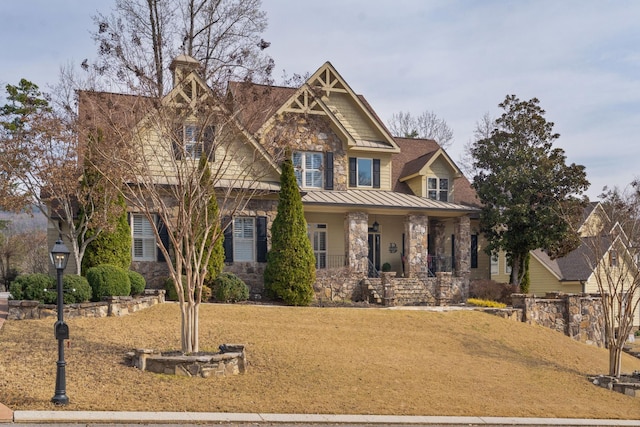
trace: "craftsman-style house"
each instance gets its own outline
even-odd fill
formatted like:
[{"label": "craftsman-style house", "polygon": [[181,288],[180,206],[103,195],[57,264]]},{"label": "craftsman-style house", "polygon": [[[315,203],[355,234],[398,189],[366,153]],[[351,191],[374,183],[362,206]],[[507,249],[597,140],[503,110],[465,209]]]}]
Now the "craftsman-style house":
[{"label": "craftsman-style house", "polygon": [[[270,243],[270,227],[276,214],[279,169],[276,163],[286,149],[290,150],[302,197],[310,238],[315,255],[320,295],[335,298],[371,299],[369,293],[379,296],[385,291],[379,285],[381,272],[390,271],[385,280],[405,281],[408,287],[423,289],[421,300],[407,303],[433,303],[466,298],[470,278],[488,277],[489,259],[481,255],[475,223],[477,201],[469,183],[449,156],[435,141],[393,137],[364,98],[356,93],[328,61],[298,87],[263,86],[245,82],[230,82],[224,108],[234,115],[236,144],[246,144],[253,152],[252,162],[261,164],[265,173],[258,180],[262,188],[242,210],[233,212],[225,232],[225,270],[235,273],[250,284],[254,297],[262,292],[262,276]],[[144,274],[150,283],[158,283],[165,271],[147,220],[133,210],[130,214],[133,240],[133,268]],[[168,96],[207,96],[206,84],[198,73],[199,64],[193,58],[182,56],[173,61],[174,88]],[[195,129],[186,122],[181,130],[184,146],[173,152],[197,158],[207,152],[207,138],[195,139]]]}]

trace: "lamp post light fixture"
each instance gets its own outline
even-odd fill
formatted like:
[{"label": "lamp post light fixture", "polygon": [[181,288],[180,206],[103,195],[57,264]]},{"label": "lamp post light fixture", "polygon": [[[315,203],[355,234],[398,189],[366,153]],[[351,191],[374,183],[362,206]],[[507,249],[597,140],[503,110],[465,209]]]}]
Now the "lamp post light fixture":
[{"label": "lamp post light fixture", "polygon": [[63,312],[64,308],[63,299],[63,273],[69,258],[70,252],[63,242],[61,238],[58,238],[50,253],[51,261],[57,272],[57,320],[54,326],[54,333],[55,337],[58,341],[58,356],[56,378],[55,394],[51,400],[55,405],[65,405],[69,403],[69,399],[66,393],[66,375],[65,371],[66,363],[64,357],[64,340],[69,338],[69,330],[67,325],[64,321]]}]

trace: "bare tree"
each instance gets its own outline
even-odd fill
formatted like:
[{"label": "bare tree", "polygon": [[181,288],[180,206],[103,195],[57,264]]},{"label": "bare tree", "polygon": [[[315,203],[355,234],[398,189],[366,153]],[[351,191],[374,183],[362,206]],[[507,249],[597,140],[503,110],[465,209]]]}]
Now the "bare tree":
[{"label": "bare tree", "polygon": [[[60,99],[53,103],[50,96],[40,91],[37,85],[23,79],[17,86],[7,85],[7,103],[0,108],[0,124],[2,128],[0,135],[0,175],[6,176],[11,185],[4,187],[0,199],[0,204],[17,211],[31,205],[37,206],[71,247],[77,274],[80,274],[81,262],[86,247],[93,238],[98,235],[101,227],[109,225],[107,219],[116,207],[108,200],[117,194],[107,181],[94,174],[89,174],[84,162],[91,157],[90,146],[81,141],[82,137],[79,133],[77,118],[72,107],[58,108],[69,103]],[[75,94],[72,90],[67,90],[69,81],[61,79],[58,94]],[[91,236],[86,235],[89,227],[99,231]]]},{"label": "bare tree", "polygon": [[[122,188],[122,193],[132,211],[143,216],[155,235],[156,243],[163,256],[177,292],[181,309],[181,344],[183,352],[197,352],[199,348],[198,314],[208,264],[214,250],[215,242],[222,239],[234,213],[242,211],[250,200],[262,194],[277,190],[279,170],[275,162],[238,121],[195,70],[198,65],[193,62],[174,68],[178,86],[161,100],[148,98],[87,93],[82,95],[84,115],[103,118],[95,123],[105,130],[105,143],[97,145],[96,169],[108,171],[111,163],[124,165],[127,171]],[[207,208],[214,197],[217,201],[219,208],[217,215]],[[105,171],[104,176],[113,180]],[[114,121],[114,114],[120,118]]]},{"label": "bare tree", "polygon": [[422,138],[435,140],[444,149],[448,148],[453,142],[453,132],[444,119],[439,119],[433,111],[426,111],[416,117],[408,113],[401,112],[392,115],[392,117],[388,122],[389,129],[394,136],[409,138]]},{"label": "bare tree", "polygon": [[99,58],[93,67],[101,73],[111,78],[111,82],[123,90],[135,93],[146,93],[158,98],[164,95],[171,85],[166,78],[170,61],[181,53],[194,58],[200,62],[203,76],[212,89],[222,92],[230,79],[249,80],[269,79],[274,66],[273,60],[262,52],[270,45],[259,36],[267,27],[266,13],[260,10],[261,0],[184,0],[174,1],[144,0],[117,0],[111,15],[99,14],[93,18],[98,30],[92,35],[98,47]]},{"label": "bare tree", "polygon": [[606,343],[609,353],[609,375],[619,377],[621,373],[621,357],[624,346],[633,327],[638,321],[638,309],[640,301],[640,272],[637,262],[637,243],[640,238],[640,183],[635,180],[630,187],[623,191],[615,189],[606,192],[601,196],[602,200],[601,204],[606,216],[602,221],[602,226],[598,233],[583,239],[587,248],[584,255],[587,263],[594,272],[593,276],[598,292],[602,296],[605,327]]},{"label": "bare tree", "polygon": [[474,161],[473,156],[471,151],[474,144],[478,141],[489,138],[495,126],[495,120],[487,111],[480,120],[476,121],[473,135],[473,139],[466,142],[463,148],[463,151],[458,161],[459,166],[465,175],[471,177],[475,175]]}]

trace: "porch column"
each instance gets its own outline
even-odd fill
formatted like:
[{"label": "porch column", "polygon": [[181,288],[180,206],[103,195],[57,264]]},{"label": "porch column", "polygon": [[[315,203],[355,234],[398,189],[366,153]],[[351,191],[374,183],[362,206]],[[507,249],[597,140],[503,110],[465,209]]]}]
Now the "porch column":
[{"label": "porch column", "polygon": [[471,242],[470,219],[468,215],[454,219],[455,250],[455,266],[456,276],[468,278],[470,276],[471,248]]},{"label": "porch column", "polygon": [[356,272],[368,272],[368,267],[367,263],[368,255],[368,215],[363,212],[348,212],[345,216],[344,227],[346,259],[349,267]]},{"label": "porch column", "polygon": [[404,225],[405,229],[405,245],[404,249],[405,269],[405,273],[410,277],[415,277],[420,273],[426,271],[427,265],[427,254],[428,240],[429,220],[427,215],[413,215],[411,214],[406,216]]}]

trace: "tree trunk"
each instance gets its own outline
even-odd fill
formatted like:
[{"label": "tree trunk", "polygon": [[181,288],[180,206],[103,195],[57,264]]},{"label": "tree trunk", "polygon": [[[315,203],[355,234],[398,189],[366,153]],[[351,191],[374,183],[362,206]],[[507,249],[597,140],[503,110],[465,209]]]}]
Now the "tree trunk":
[{"label": "tree trunk", "polygon": [[609,351],[609,375],[617,378],[620,376],[621,364],[622,348],[616,344],[610,346]]},{"label": "tree trunk", "polygon": [[511,260],[511,265],[510,284],[516,285],[520,288],[520,275],[521,255],[519,254],[513,254]]}]

